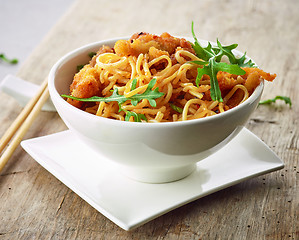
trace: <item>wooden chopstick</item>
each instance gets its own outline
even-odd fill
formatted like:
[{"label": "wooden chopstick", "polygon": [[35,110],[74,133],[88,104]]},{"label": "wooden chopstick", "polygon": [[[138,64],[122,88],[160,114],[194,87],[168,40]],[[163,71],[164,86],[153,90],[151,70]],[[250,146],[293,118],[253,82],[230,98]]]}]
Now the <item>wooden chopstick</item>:
[{"label": "wooden chopstick", "polygon": [[[0,158],[0,173],[4,167],[15,150],[22,140],[24,136],[35,119],[46,101],[49,97],[49,92],[47,86],[47,77],[42,84],[40,88],[36,94],[27,104],[22,111],[11,125],[6,131],[0,140],[0,154],[3,150],[7,146],[6,150],[5,150]],[[12,139],[13,135],[15,137]]]}]

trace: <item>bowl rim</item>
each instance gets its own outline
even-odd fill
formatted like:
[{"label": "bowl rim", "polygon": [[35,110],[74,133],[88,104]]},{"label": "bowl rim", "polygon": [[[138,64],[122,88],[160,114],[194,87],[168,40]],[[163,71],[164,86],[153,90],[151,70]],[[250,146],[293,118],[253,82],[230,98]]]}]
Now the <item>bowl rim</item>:
[{"label": "bowl rim", "polygon": [[[114,43],[118,40],[125,40],[131,37],[118,37],[94,42],[84,45],[71,51],[67,53],[58,60],[53,66],[50,71],[48,78],[48,86],[51,98],[55,106],[55,101],[56,101],[63,106],[70,109],[78,114],[84,118],[89,118],[93,121],[104,122],[114,125],[122,125],[130,127],[147,127],[153,128],[182,126],[187,125],[191,125],[200,123],[204,123],[222,118],[233,114],[237,111],[244,107],[253,103],[256,99],[260,97],[263,91],[264,85],[264,80],[259,84],[251,95],[242,103],[237,106],[222,113],[202,118],[183,121],[169,122],[150,122],[152,123],[136,122],[123,121],[112,119],[106,118],[94,115],[77,108],[70,104],[66,102],[64,98],[61,97],[57,90],[55,86],[55,77],[56,73],[60,68],[64,64],[71,59],[81,54],[87,50],[92,48],[106,44],[110,44]],[[205,44],[209,42],[213,45],[217,43],[207,41],[209,40],[198,39],[199,42]],[[235,49],[232,51],[242,56],[243,53]],[[187,37],[177,37],[180,38],[184,38],[188,41],[193,38]],[[246,59],[251,59],[255,63],[251,58],[246,55]]]}]

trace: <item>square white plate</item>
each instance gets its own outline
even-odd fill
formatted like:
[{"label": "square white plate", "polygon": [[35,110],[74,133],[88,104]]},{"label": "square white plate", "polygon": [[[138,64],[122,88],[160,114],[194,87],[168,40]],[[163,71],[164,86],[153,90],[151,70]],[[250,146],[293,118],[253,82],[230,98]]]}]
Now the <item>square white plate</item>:
[{"label": "square white plate", "polygon": [[244,128],[228,145],[213,155],[197,163],[197,170],[184,179],[175,182],[160,184],[152,184],[137,182],[126,177],[118,172],[116,166],[103,157],[86,146],[69,130],[42,137],[26,140],[21,143],[22,147],[40,164],[62,182],[92,206],[116,224],[125,230],[129,230],[139,226],[178,207],[207,195],[233,185],[250,178],[283,168],[285,164],[261,140],[248,130]]}]

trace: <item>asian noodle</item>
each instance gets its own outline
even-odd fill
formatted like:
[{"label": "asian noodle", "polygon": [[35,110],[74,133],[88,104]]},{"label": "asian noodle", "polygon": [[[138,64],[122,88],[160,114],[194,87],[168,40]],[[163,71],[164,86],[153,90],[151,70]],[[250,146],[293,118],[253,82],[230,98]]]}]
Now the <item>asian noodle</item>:
[{"label": "asian noodle", "polygon": [[[245,101],[264,78],[271,81],[276,77],[257,68],[242,68],[246,71],[245,75],[239,76],[223,72],[218,72],[217,77],[222,97],[224,102],[212,101],[210,94],[210,79],[205,74],[197,86],[196,82],[197,70],[199,66],[191,61],[202,61],[196,55],[189,42],[183,39],[175,38],[166,33],[158,36],[142,33],[133,35],[130,40],[119,40],[113,48],[102,46],[95,56],[75,76],[70,89],[70,95],[80,98],[88,98],[93,96],[108,97],[112,95],[114,89],[118,88],[118,94],[128,98],[145,92],[151,80],[156,79],[155,87],[164,95],[156,99],[156,107],[152,106],[147,99],[143,99],[135,106],[129,100],[121,104],[121,110],[118,103],[114,101],[108,102],[98,102],[88,103],[68,98],[69,103],[85,111],[98,116],[125,121],[127,112],[133,112],[137,114],[143,114],[148,122],[159,122],[182,121],[206,117],[221,113],[230,109]],[[128,121],[134,121],[134,116],[130,116]]]}]

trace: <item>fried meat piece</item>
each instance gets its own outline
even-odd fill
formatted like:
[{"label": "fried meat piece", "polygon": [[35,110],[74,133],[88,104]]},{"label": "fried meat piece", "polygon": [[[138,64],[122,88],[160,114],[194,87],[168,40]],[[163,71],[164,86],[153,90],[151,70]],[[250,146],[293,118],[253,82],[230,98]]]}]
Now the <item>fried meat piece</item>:
[{"label": "fried meat piece", "polygon": [[256,68],[252,68],[244,67],[246,68],[242,68],[246,71],[246,75],[245,73],[244,78],[246,78],[245,86],[248,90],[250,94],[253,92],[255,88],[259,85],[262,80],[263,79],[267,81],[272,81],[276,78],[276,74],[271,74],[263,71],[263,70]]},{"label": "fried meat piece", "polygon": [[166,51],[170,55],[174,54],[177,47],[180,47],[192,53],[195,53],[190,43],[182,38],[176,38],[167,33],[164,33],[160,36],[155,35],[142,32],[141,33],[137,33],[132,36],[129,40],[120,40],[116,42],[115,47],[115,53],[120,56],[135,56],[137,57],[140,53],[144,54],[148,53],[150,48],[153,47],[159,50]]},{"label": "fried meat piece", "polygon": [[[70,86],[70,92],[71,96],[77,97],[80,98],[88,98],[97,95],[99,95],[101,91],[101,84],[99,80],[99,76],[96,70],[96,69],[93,68],[88,64],[76,74],[72,83]],[[83,103],[84,102],[75,100],[69,99],[66,100],[72,105],[78,108],[82,108],[83,104]]]}]

